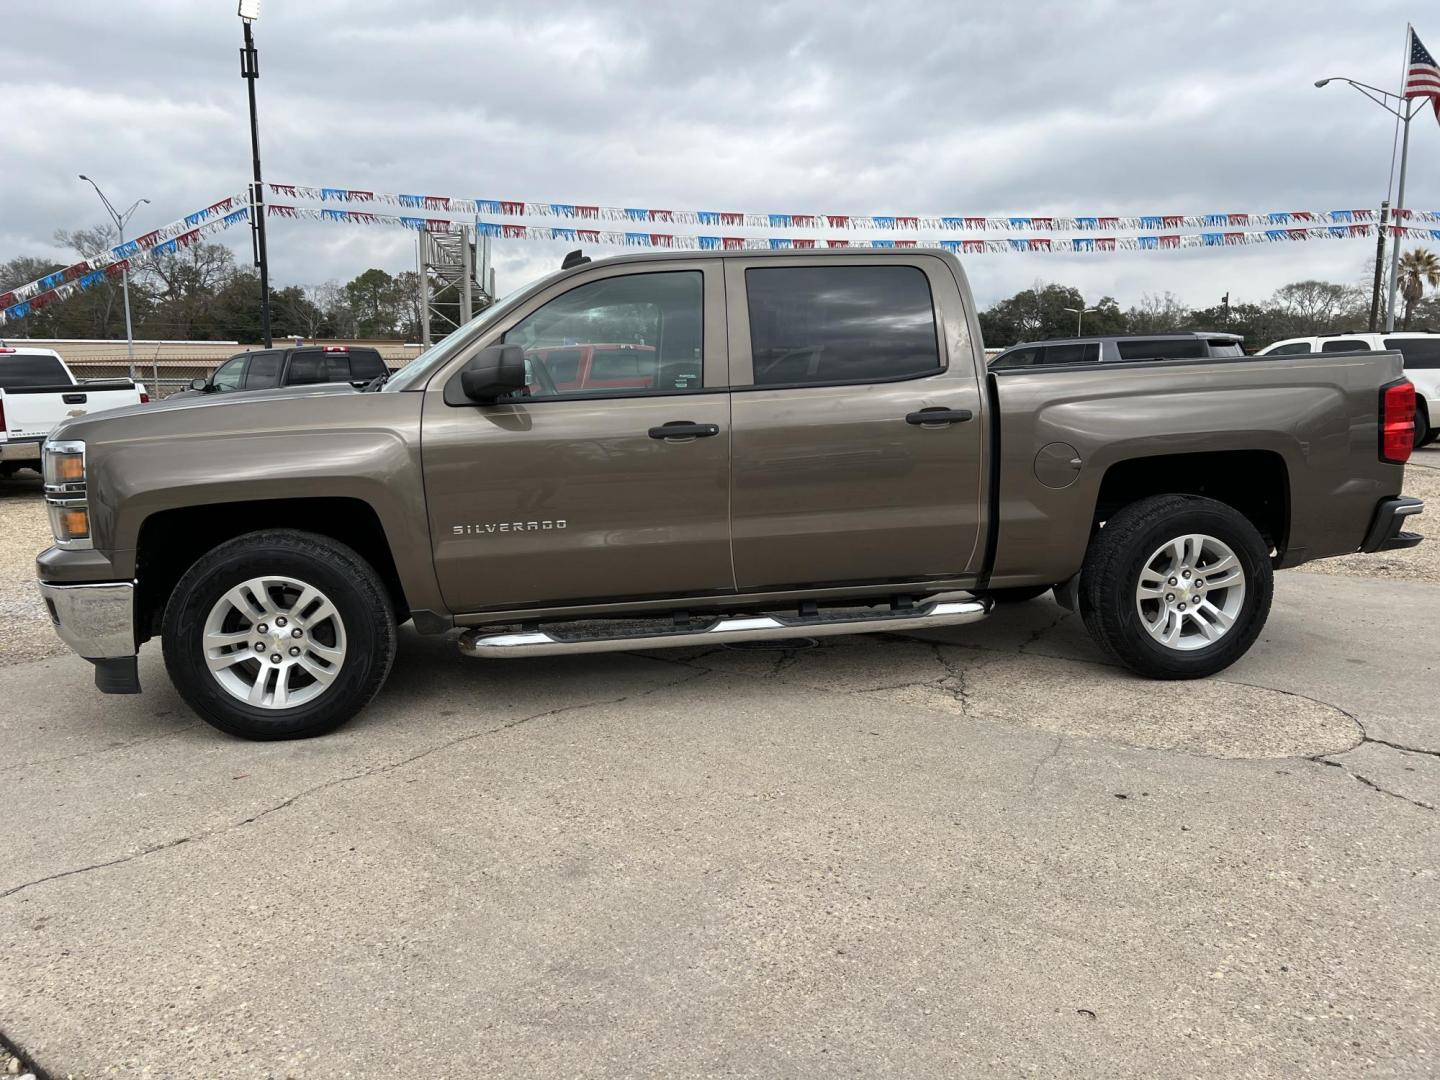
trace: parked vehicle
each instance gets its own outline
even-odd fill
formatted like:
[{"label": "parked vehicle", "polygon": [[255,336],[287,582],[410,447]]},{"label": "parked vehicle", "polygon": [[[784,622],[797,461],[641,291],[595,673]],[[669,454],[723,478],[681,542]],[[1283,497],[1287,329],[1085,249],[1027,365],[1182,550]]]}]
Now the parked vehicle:
[{"label": "parked vehicle", "polygon": [[[221,730],[256,739],[313,735],[343,723],[375,695],[396,656],[396,624],[410,619],[422,634],[460,629],[460,651],[474,657],[513,657],[951,626],[983,619],[996,600],[1053,588],[1113,657],[1146,677],[1183,680],[1218,672],[1249,650],[1268,616],[1273,570],[1328,556],[1418,544],[1400,525],[1422,505],[1401,495],[1415,405],[1398,353],[1197,359],[986,370],[975,309],[959,261],[946,251],[652,253],[571,266],[511,296],[366,393],[341,385],[170,400],[148,409],[67,422],[45,449],[56,544],[37,559],[41,587],[61,638],[94,664],[102,691],[138,692],[137,647],[158,634],[171,678],[189,705]],[[683,388],[667,377],[633,388],[535,386],[526,370],[544,350],[575,343],[645,344],[659,372],[700,365]]]},{"label": "parked vehicle", "polygon": [[208,377],[193,380],[189,389],[173,396],[222,393],[243,390],[272,389],[276,387],[344,383],[359,387],[386,374],[388,369],[377,350],[369,347],[334,345],[308,345],[248,351],[230,358]]},{"label": "parked vehicle", "polygon": [[149,398],[144,386],[127,379],[77,381],[58,353],[48,349],[0,345],[0,476],[8,477],[23,467],[40,471],[42,444],[55,426],[68,419],[114,408],[148,402]]},{"label": "parked vehicle", "polygon": [[1333,334],[1286,339],[1274,343],[1261,350],[1259,355],[1278,356],[1311,353],[1349,353],[1384,349],[1399,352],[1404,359],[1404,372],[1416,389],[1415,443],[1416,448],[1440,441],[1440,334],[1428,331],[1379,333],[1364,331],[1347,331]]},{"label": "parked vehicle", "polygon": [[1130,361],[1146,361],[1162,359],[1183,360],[1243,356],[1243,337],[1234,334],[1203,332],[1146,335],[1082,337],[1025,342],[1011,347],[990,361],[990,370]]}]

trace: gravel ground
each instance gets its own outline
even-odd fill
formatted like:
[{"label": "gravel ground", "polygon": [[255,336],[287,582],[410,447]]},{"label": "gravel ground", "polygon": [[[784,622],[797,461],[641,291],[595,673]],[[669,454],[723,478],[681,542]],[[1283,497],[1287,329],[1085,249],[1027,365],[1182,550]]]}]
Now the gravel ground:
[{"label": "gravel ground", "polygon": [[35,586],[34,557],[51,543],[51,535],[41,493],[41,479],[33,472],[23,471],[8,480],[0,480],[0,663],[21,663],[67,652],[55,634]]},{"label": "gravel ground", "polygon": [[[0,663],[21,663],[63,653],[67,650],[54,633],[34,585],[33,558],[51,542],[37,475],[27,471],[9,480],[0,480]],[[1416,548],[1373,555],[1355,555],[1307,563],[1302,572],[1440,583],[1440,542],[1431,539]],[[1440,485],[1440,444],[1417,452],[1406,472],[1406,494],[1424,498],[1432,509],[1408,523],[1407,528],[1435,538],[1440,531]]]}]

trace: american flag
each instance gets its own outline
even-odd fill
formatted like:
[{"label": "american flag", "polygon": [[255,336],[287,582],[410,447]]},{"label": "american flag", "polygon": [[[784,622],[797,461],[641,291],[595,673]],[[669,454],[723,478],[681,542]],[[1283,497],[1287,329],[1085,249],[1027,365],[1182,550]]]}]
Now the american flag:
[{"label": "american flag", "polygon": [[1403,95],[1406,98],[1430,98],[1438,121],[1440,121],[1440,69],[1435,59],[1423,45],[1417,35],[1411,29],[1410,38],[1411,44],[1410,55]]}]

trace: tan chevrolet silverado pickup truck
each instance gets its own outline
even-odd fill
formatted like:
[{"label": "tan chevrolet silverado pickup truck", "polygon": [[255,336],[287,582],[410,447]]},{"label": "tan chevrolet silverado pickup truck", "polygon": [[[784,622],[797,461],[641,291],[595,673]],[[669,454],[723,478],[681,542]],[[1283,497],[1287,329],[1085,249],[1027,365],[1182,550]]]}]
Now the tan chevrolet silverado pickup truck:
[{"label": "tan chevrolet silverado pickup truck", "polygon": [[[1204,677],[1239,659],[1258,637],[1272,600],[1272,571],[1322,557],[1419,543],[1400,526],[1421,504],[1400,496],[1416,406],[1397,353],[1367,352],[1036,366],[987,373],[974,305],[959,261],[943,251],[656,253],[570,265],[497,305],[381,384],[302,387],[195,397],[66,422],[45,447],[44,472],[56,544],[38,557],[40,586],[60,636],[94,665],[101,691],[138,693],[137,648],[159,635],[171,680],[198,714],[224,731],[254,739],[326,732],[359,711],[379,689],[397,653],[397,626],[409,619],[422,634],[458,629],[462,654],[493,658],[941,627],[983,619],[994,603],[1055,590],[1111,655],[1141,675],[1165,679]],[[603,345],[615,386],[598,386],[546,368],[558,352]]]}]

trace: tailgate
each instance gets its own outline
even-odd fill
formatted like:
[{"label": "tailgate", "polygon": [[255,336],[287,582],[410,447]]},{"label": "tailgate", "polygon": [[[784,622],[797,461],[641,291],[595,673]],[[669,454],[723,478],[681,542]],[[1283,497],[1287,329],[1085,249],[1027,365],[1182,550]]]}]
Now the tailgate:
[{"label": "tailgate", "polygon": [[4,435],[11,439],[43,438],[63,421],[96,412],[139,403],[139,392],[136,388],[91,390],[81,384],[74,386],[20,388],[0,391],[0,401],[3,405],[5,424]]}]

